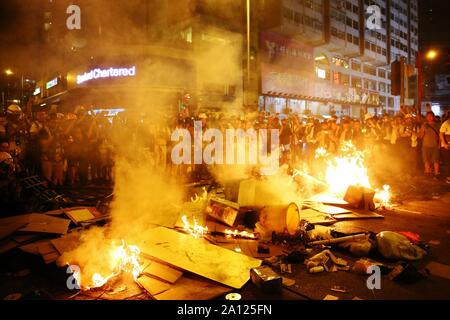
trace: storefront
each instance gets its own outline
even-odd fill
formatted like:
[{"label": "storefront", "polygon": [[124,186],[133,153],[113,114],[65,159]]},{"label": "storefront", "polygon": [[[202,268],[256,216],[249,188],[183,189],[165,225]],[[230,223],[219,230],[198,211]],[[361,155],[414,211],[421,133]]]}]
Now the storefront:
[{"label": "storefront", "polygon": [[184,94],[195,90],[195,75],[193,66],[187,61],[158,56],[154,56],[143,59],[104,59],[100,62],[91,62],[70,71],[65,75],[50,79],[46,82],[44,91],[40,96],[39,106],[57,106],[59,112],[72,112],[76,107],[81,105],[91,110],[113,110],[117,109],[130,110],[137,110],[144,113],[151,112],[157,112],[176,111],[179,101]]},{"label": "storefront", "polygon": [[259,101],[259,108],[270,113],[294,112],[300,114],[324,115],[335,114],[341,116],[346,115],[359,118],[363,107],[376,109],[380,107],[380,98],[378,92],[333,83],[329,80],[320,79],[316,77],[315,60],[313,52],[313,47],[305,45],[297,41],[272,33],[261,33],[261,95]]}]

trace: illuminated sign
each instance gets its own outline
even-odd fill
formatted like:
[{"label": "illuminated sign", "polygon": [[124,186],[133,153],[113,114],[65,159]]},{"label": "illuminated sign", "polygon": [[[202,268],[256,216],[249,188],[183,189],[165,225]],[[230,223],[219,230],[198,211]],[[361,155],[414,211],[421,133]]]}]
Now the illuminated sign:
[{"label": "illuminated sign", "polygon": [[46,89],[49,89],[57,85],[58,83],[58,78],[55,78],[46,83]]},{"label": "illuminated sign", "polygon": [[39,86],[38,89],[37,87],[33,93],[34,96],[39,95],[41,93],[41,89]]},{"label": "illuminated sign", "polygon": [[317,69],[317,74],[318,78],[325,79],[326,79],[326,70],[318,68]]},{"label": "illuminated sign", "polygon": [[77,84],[81,84],[85,82],[90,80],[103,78],[120,77],[134,77],[136,74],[136,68],[137,67],[133,66],[129,68],[117,68],[101,69],[99,68],[93,69],[83,74],[77,75]]}]

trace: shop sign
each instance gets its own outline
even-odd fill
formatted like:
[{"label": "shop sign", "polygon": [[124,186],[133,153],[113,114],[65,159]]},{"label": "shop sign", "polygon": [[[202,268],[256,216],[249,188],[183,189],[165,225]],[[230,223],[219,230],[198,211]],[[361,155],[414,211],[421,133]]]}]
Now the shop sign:
[{"label": "shop sign", "polygon": [[127,67],[117,68],[112,67],[107,69],[96,68],[82,74],[77,75],[76,80],[77,78],[77,84],[81,84],[90,80],[96,79],[109,78],[133,77],[136,75],[136,65],[131,67]]},{"label": "shop sign", "polygon": [[46,89],[49,89],[56,86],[57,84],[58,86],[58,78],[55,78],[46,83]]}]

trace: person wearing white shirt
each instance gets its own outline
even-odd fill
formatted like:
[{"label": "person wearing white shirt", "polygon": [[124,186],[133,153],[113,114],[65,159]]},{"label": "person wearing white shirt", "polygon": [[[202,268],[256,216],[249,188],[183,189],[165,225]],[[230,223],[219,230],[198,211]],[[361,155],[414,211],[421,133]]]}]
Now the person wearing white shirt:
[{"label": "person wearing white shirt", "polygon": [[443,159],[445,168],[446,183],[450,184],[450,119],[447,119],[442,125],[440,129],[440,138],[442,150]]}]

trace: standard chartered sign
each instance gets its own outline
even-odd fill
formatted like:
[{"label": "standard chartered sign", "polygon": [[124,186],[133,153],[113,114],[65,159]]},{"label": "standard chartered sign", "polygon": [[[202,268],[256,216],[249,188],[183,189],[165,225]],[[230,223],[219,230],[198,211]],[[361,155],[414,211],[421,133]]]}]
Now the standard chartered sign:
[{"label": "standard chartered sign", "polygon": [[93,69],[83,74],[77,75],[77,84],[81,84],[89,80],[105,78],[134,77],[136,74],[136,68],[137,67],[133,66],[129,68],[114,68],[112,67],[108,69],[103,69],[99,68]]}]

